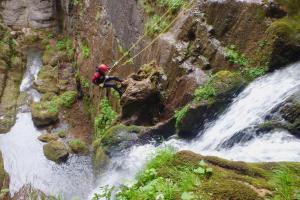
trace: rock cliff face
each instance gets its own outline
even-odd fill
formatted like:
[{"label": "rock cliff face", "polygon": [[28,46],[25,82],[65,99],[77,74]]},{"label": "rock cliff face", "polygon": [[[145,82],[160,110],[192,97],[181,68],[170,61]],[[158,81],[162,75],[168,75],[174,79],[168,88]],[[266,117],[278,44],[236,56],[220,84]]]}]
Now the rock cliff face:
[{"label": "rock cliff face", "polygon": [[1,14],[3,19],[6,24],[15,28],[31,27],[32,28],[45,28],[54,27],[56,23],[55,17],[56,15],[56,4],[55,0],[2,0],[1,3]]}]

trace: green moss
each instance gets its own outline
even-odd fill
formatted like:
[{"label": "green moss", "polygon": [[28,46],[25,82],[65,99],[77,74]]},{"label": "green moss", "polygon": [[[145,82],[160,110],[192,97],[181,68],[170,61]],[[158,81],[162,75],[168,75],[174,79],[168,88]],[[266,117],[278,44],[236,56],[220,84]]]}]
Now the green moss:
[{"label": "green moss", "polygon": [[[122,124],[118,124],[118,125],[113,126],[105,131],[102,136],[101,139],[101,143],[105,145],[113,145],[119,143],[123,139],[125,142],[126,138],[122,138],[121,138],[117,135],[122,132],[123,133],[137,133],[137,134],[141,132],[142,128],[143,127],[133,125],[131,126],[127,126]],[[126,137],[125,135],[124,137]]]},{"label": "green moss", "polygon": [[69,155],[68,151],[66,147],[62,142],[57,141],[53,141],[43,146],[43,150],[45,155],[47,159],[57,162],[59,162],[65,160],[68,156]]},{"label": "green moss", "polygon": [[65,138],[67,134],[64,130],[62,130],[58,132],[58,136],[61,138]]},{"label": "green moss", "polygon": [[75,91],[68,91],[59,96],[58,100],[57,98],[58,103],[67,108],[71,108],[74,103],[76,102],[77,96],[77,92]]},{"label": "green moss", "polygon": [[290,43],[296,44],[296,45],[300,43],[300,38],[299,34],[300,30],[300,5],[299,1],[295,0],[277,0],[282,6],[286,8],[288,12],[287,16],[281,19],[274,21],[268,30],[268,32],[270,32],[278,36],[283,39],[287,40]]},{"label": "green moss", "polygon": [[211,181],[205,182],[201,188],[202,191],[206,191],[208,193],[212,196],[213,196],[213,199],[222,199],[225,197],[227,198],[225,199],[245,200],[261,200],[264,198],[259,197],[258,194],[253,191],[250,187],[243,184],[239,182],[235,181],[228,180],[224,181],[220,180],[214,180],[212,179]]},{"label": "green moss", "polygon": [[72,152],[76,153],[77,154],[87,154],[89,150],[88,151],[88,147],[87,144],[83,141],[79,139],[75,139],[73,140],[68,143],[70,148],[71,148]]}]

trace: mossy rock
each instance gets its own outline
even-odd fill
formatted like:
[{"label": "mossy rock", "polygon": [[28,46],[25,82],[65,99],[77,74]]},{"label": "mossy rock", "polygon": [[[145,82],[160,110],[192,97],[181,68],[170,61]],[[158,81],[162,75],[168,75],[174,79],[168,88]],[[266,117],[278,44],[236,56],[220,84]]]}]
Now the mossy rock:
[{"label": "mossy rock", "polygon": [[54,97],[58,96],[54,93],[52,92],[48,92],[46,93],[41,96],[41,100],[42,102],[45,101],[50,101],[54,99]]},{"label": "mossy rock", "polygon": [[73,139],[75,140],[71,140],[68,144],[72,152],[76,154],[88,154],[89,150],[87,144],[83,141],[79,139]]},{"label": "mossy rock", "polygon": [[34,85],[35,89],[39,91],[41,93],[58,93],[59,91],[58,84],[57,86],[58,78],[58,71],[56,67],[53,67],[49,65],[47,65],[42,67],[38,74],[38,77],[36,81],[34,81]]},{"label": "mossy rock", "polygon": [[74,103],[76,102],[77,96],[77,92],[75,91],[68,91],[66,92],[65,92],[59,96],[56,100],[58,103],[58,104],[67,108],[71,108]]},{"label": "mossy rock", "polygon": [[268,132],[278,128],[285,128],[285,125],[280,122],[273,120],[268,120],[270,121],[265,121],[265,122],[257,126],[258,130],[256,131],[261,132]]},{"label": "mossy rock", "polygon": [[31,107],[32,119],[35,125],[38,126],[45,126],[50,125],[57,122],[58,121],[59,107],[55,102],[51,101],[47,101],[47,102],[38,102],[33,103]]},{"label": "mossy rock", "polygon": [[61,138],[65,138],[67,135],[66,131],[62,130],[58,132],[58,136]]},{"label": "mossy rock", "polygon": [[55,162],[59,162],[64,161],[68,158],[69,153],[67,148],[64,143],[63,143],[59,141],[53,141],[43,146],[44,156],[45,154],[46,158]]},{"label": "mossy rock", "polygon": [[93,165],[94,169],[99,170],[107,163],[108,157],[105,152],[101,146],[97,146],[96,149],[94,149],[93,161]]},{"label": "mossy rock", "polygon": [[52,141],[56,141],[60,138],[59,137],[57,134],[53,134],[49,133],[47,134],[43,134],[38,137],[38,139],[42,142],[44,142],[48,143]]},{"label": "mossy rock", "polygon": [[224,70],[217,72],[213,77],[213,86],[215,89],[217,94],[223,94],[227,92],[231,91],[244,85],[245,84],[245,80],[242,77],[240,73],[236,72],[232,72]]},{"label": "mossy rock", "polygon": [[300,117],[296,119],[293,123],[288,125],[287,128],[293,135],[295,135],[300,138]]},{"label": "mossy rock", "polygon": [[4,189],[3,186],[3,184],[8,177],[7,173],[5,171],[3,162],[2,153],[0,150],[0,190],[3,189]]},{"label": "mossy rock", "polygon": [[142,128],[141,126],[128,126],[121,124],[118,125],[116,125],[108,129],[103,135],[104,135],[101,140],[101,143],[106,146],[112,146],[117,145],[122,142],[134,140],[138,139],[136,135],[141,132]]}]

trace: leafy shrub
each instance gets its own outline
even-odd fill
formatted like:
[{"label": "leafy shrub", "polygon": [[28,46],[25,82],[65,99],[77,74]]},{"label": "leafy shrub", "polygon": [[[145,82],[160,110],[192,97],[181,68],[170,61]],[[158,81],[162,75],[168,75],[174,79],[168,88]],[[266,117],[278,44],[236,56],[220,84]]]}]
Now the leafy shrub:
[{"label": "leafy shrub", "polygon": [[69,57],[72,57],[73,56],[73,52],[74,50],[72,45],[72,41],[68,38],[64,38],[66,39],[58,40],[56,44],[56,48],[61,51],[65,51]]},{"label": "leafy shrub", "polygon": [[228,47],[225,50],[225,57],[229,62],[233,64],[237,64],[243,67],[247,66],[249,62],[246,57],[242,54],[239,53],[234,45],[232,45]]},{"label": "leafy shrub", "polygon": [[200,87],[195,90],[194,95],[196,101],[206,100],[210,100],[214,98],[216,96],[216,92],[214,86],[213,88],[212,80],[209,81],[203,86]]},{"label": "leafy shrub", "polygon": [[178,129],[180,128],[182,119],[184,118],[189,108],[189,106],[187,105],[185,106],[179,110],[175,111],[176,127]]},{"label": "leafy shrub", "polygon": [[[248,59],[242,54],[239,53],[234,45],[229,46],[231,47],[226,48],[225,53],[225,57],[230,63],[239,65],[240,66],[240,70],[244,76],[247,80],[251,81],[265,74],[267,69],[265,68],[267,67],[250,67],[249,64],[250,63]],[[266,42],[265,40],[258,45],[264,46]]]},{"label": "leafy shrub", "polygon": [[264,67],[258,67],[252,68],[246,67],[248,68],[244,68],[242,72],[242,73],[248,81],[249,79],[250,81],[255,79],[259,77],[264,75],[266,72],[266,68]]},{"label": "leafy shrub", "polygon": [[77,92],[75,91],[68,91],[59,96],[57,100],[55,101],[59,102],[57,103],[67,108],[71,108],[74,103],[75,103],[77,95]]},{"label": "leafy shrub", "polygon": [[[200,185],[200,178],[212,174],[212,168],[209,168],[204,161],[200,162],[196,169],[191,166],[185,166],[177,167],[174,165],[170,164],[175,158],[175,150],[168,148],[157,151],[155,157],[148,161],[143,170],[136,176],[136,181],[133,185],[129,186],[124,185],[119,189],[112,187],[107,186],[102,190],[103,194],[95,194],[94,199],[92,200],[97,200],[101,197],[107,199],[111,198],[112,190],[116,189],[116,200],[130,200],[134,199],[145,200],[156,199],[171,200],[180,198],[183,200],[202,199],[199,193],[194,193],[195,187]],[[205,173],[199,173],[200,169],[204,169]]]},{"label": "leafy shrub", "polygon": [[116,119],[117,115],[117,114],[112,108],[107,98],[104,98],[100,103],[100,109],[101,109],[99,114],[95,119],[94,123],[94,127],[95,133],[97,138],[101,136],[112,124],[115,119]]},{"label": "leafy shrub", "polygon": [[158,15],[154,15],[149,19],[145,25],[145,29],[147,34],[148,35],[152,37],[159,33],[163,32],[163,30],[165,30],[168,25],[167,21],[159,16]]},{"label": "leafy shrub", "polygon": [[90,52],[89,47],[85,44],[84,43],[81,47],[83,56],[85,59],[89,58],[90,54]]}]

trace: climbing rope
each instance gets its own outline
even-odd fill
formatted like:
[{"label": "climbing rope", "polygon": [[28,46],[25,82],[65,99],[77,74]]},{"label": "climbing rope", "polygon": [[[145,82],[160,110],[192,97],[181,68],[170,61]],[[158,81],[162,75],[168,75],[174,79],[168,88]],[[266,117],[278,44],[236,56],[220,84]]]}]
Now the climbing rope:
[{"label": "climbing rope", "polygon": [[[147,36],[147,32],[145,32],[143,36],[138,39],[136,43],[134,43],[130,49],[116,62],[114,64],[110,70],[109,70],[108,74],[110,74],[113,69],[118,66],[122,66],[132,61],[147,49],[153,45],[161,36],[165,32],[173,25],[180,16],[180,13],[181,13],[187,10],[188,9],[184,9],[170,22],[168,26],[167,26],[145,47],[131,58],[127,60],[119,65],[120,62],[128,55],[130,51],[138,45],[140,41]],[[165,17],[172,9],[174,7],[170,7],[164,14],[161,18]],[[192,0],[186,7],[188,8],[193,4],[194,0]]]}]

